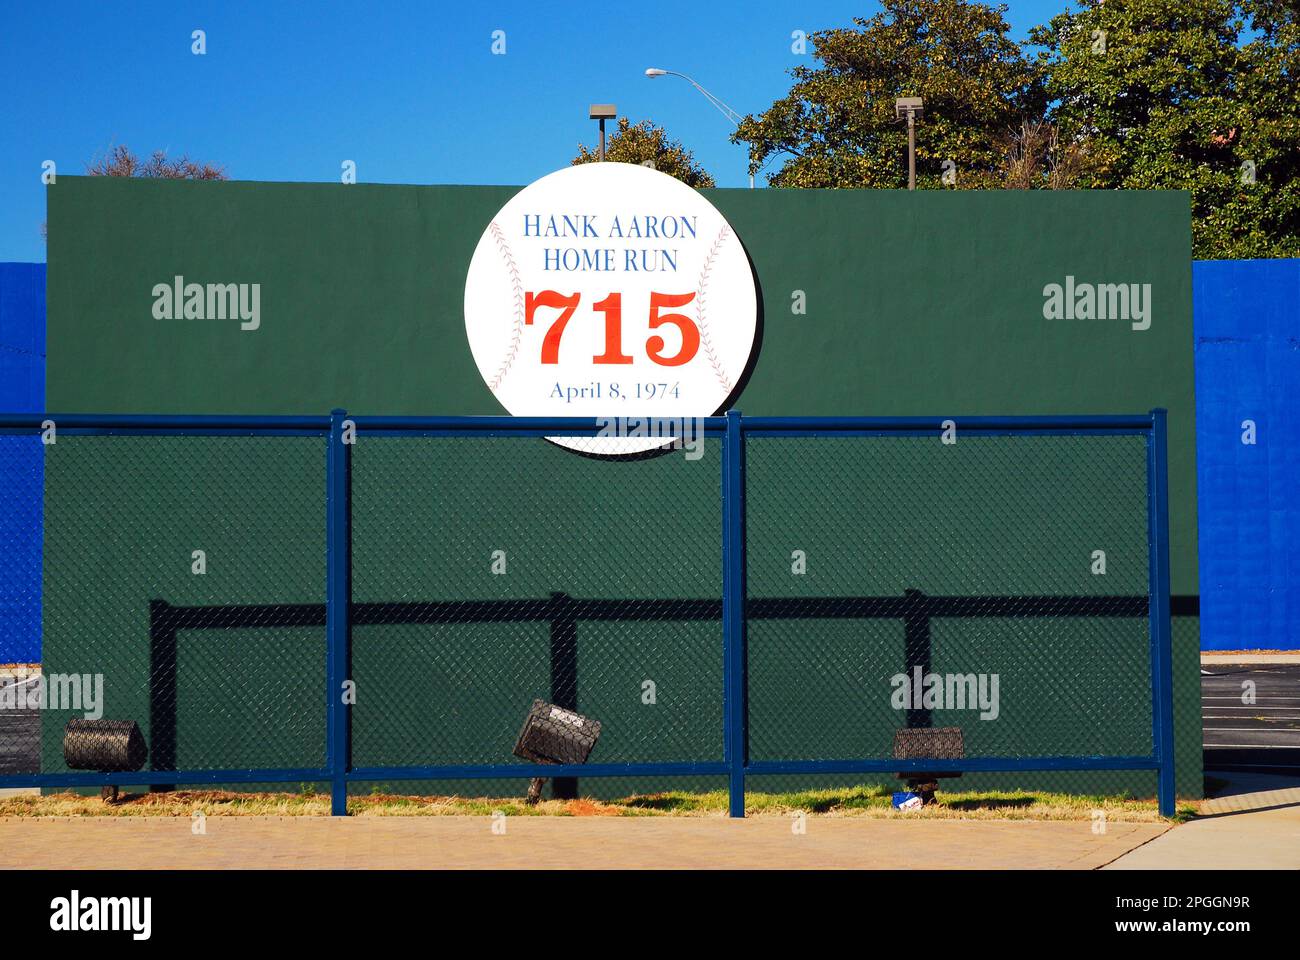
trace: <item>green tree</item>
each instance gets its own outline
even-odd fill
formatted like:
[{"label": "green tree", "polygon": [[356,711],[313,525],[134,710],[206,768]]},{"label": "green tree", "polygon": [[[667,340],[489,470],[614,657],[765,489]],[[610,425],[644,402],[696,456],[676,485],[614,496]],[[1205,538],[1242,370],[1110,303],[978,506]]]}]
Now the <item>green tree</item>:
[{"label": "green tree", "polygon": [[[693,154],[678,142],[670,139],[665,130],[646,119],[634,125],[625,116],[617,120],[617,129],[608,140],[606,151],[606,161],[651,165],[657,170],[672,176],[693,187],[706,188],[716,186],[713,177],[694,161]],[[573,165],[599,161],[598,148],[579,144],[579,153],[572,161]]]},{"label": "green tree", "polygon": [[1031,33],[1031,43],[1041,48],[1038,60],[1053,102],[1051,117],[1064,142],[1083,149],[1090,159],[1080,185],[1100,189],[1185,189],[1191,193],[1194,255],[1200,258],[1295,256],[1300,251],[1300,100],[1295,93],[1300,64],[1300,31],[1294,6],[1272,0],[1086,0],[1080,12],[1065,12]]},{"label": "green tree", "polygon": [[811,37],[817,67],[794,67],[792,90],[760,115],[745,117],[732,140],[749,144],[751,170],[756,172],[781,154],[789,155],[768,180],[773,187],[902,187],[907,183],[907,130],[895,115],[895,97],[923,96],[925,115],[917,127],[917,186],[941,186],[945,160],[955,165],[958,187],[1003,186],[1007,179],[1007,157],[1025,123],[1041,122],[1046,104],[1041,80],[1033,63],[1008,35],[1005,7],[958,0],[883,0],[884,11],[869,19],[855,19],[856,27],[816,32]]}]

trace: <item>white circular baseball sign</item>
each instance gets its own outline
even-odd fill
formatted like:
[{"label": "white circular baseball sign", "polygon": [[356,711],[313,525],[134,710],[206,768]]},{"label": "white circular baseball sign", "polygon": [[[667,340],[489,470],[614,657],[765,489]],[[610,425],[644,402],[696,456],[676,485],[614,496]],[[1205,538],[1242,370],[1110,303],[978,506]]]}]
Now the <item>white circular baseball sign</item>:
[{"label": "white circular baseball sign", "polygon": [[[488,224],[472,257],[466,281],[464,305],[468,340],[477,367],[491,391],[511,415],[631,418],[632,430],[616,439],[554,438],[558,443],[586,452],[626,454],[659,448],[675,435],[662,424],[717,414],[734,392],[755,348],[757,313],[755,281],[743,247],[725,218],[698,192],[668,175],[635,164],[604,162],[568,167],[536,181],[515,195]],[[635,425],[647,417],[660,422],[639,435]]]}]

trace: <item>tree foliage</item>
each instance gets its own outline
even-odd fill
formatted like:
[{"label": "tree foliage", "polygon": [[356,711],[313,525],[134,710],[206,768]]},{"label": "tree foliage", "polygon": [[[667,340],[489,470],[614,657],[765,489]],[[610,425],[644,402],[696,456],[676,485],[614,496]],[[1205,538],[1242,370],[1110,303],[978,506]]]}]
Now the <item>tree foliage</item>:
[{"label": "tree foliage", "polygon": [[1052,118],[1070,142],[1085,143],[1092,160],[1081,185],[1097,189],[1182,189],[1191,192],[1195,257],[1296,256],[1300,249],[1300,97],[1296,91],[1300,61],[1300,32],[1294,7],[1271,0],[1087,0],[1082,10],[1057,16],[1030,36],[1042,50],[1039,59],[1053,103]]},{"label": "tree foliage", "polygon": [[[620,117],[617,122],[617,128],[607,142],[606,161],[651,165],[659,171],[670,175],[693,187],[704,188],[716,186],[713,177],[694,161],[693,154],[678,142],[670,139],[664,129],[647,120],[632,125],[627,117]],[[598,147],[589,148],[579,143],[579,153],[572,161],[573,165],[599,161]]]},{"label": "tree foliage", "polygon": [[1032,62],[1012,38],[1003,15],[1007,7],[946,0],[883,0],[883,11],[870,19],[855,19],[856,27],[815,32],[810,39],[819,67],[794,67],[792,90],[761,115],[745,117],[732,139],[749,144],[751,171],[784,154],[789,155],[769,179],[771,186],[896,188],[907,184],[907,129],[894,115],[897,96],[923,96],[925,114],[917,129],[918,186],[942,186],[943,161],[953,161],[960,186],[1001,186],[1006,177],[1006,158],[1010,135],[1028,121],[1041,120],[1045,107],[1044,88]]},{"label": "tree foliage", "polygon": [[228,176],[223,168],[206,162],[202,163],[190,160],[187,156],[168,158],[163,150],[155,151],[148,159],[142,159],[134,154],[124,145],[117,145],[106,154],[87,165],[87,174],[93,176],[104,176],[204,180],[227,180]]},{"label": "tree foliage", "polygon": [[[1184,189],[1191,194],[1194,250],[1197,257],[1300,256],[1300,23],[1295,0],[1082,0],[1079,11],[1065,10],[1020,44],[1009,38],[1004,7],[963,0],[883,0],[883,12],[854,26],[812,34],[816,66],[794,68],[790,92],[761,114],[744,118],[733,139],[749,144],[752,171],[780,158],[771,186],[896,188],[906,185],[906,127],[895,119],[893,101],[897,96],[923,96],[926,113],[917,128],[917,187],[1007,188]],[[944,178],[945,161],[949,161],[955,177]]]}]

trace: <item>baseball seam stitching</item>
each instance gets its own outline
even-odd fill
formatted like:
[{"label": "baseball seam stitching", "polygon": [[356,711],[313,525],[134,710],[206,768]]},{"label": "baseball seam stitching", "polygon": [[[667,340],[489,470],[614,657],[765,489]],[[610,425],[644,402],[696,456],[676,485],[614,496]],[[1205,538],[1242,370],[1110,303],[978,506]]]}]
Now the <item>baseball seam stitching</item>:
[{"label": "baseball seam stitching", "polygon": [[701,341],[718,381],[730,395],[732,385],[726,376],[711,343],[706,320],[706,294],[708,281],[713,264],[729,232],[729,225],[724,225],[717,236],[703,265],[696,293],[697,319]]},{"label": "baseball seam stitching", "polygon": [[524,310],[522,286],[518,269],[502,231],[497,222],[493,221],[489,225],[489,230],[493,237],[510,276],[515,304],[513,332],[511,342],[500,369],[489,385],[494,392],[500,385],[516,357],[521,340]]}]

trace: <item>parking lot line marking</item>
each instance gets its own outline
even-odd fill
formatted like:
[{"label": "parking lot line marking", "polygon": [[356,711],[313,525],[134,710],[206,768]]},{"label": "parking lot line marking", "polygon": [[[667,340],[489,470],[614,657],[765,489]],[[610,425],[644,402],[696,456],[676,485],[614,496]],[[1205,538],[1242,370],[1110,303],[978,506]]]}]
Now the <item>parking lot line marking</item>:
[{"label": "parking lot line marking", "polygon": [[[1300,750],[1300,744],[1271,745],[1267,744],[1245,744],[1223,743],[1206,743],[1203,747],[1216,749],[1233,748],[1256,750],[1271,749],[1294,750]],[[1252,732],[1267,732],[1265,731],[1249,731]]]},{"label": "parking lot line marking", "polygon": [[1294,706],[1265,706],[1261,704],[1241,704],[1237,705],[1227,704],[1215,704],[1207,709],[1214,710],[1295,710]]}]

